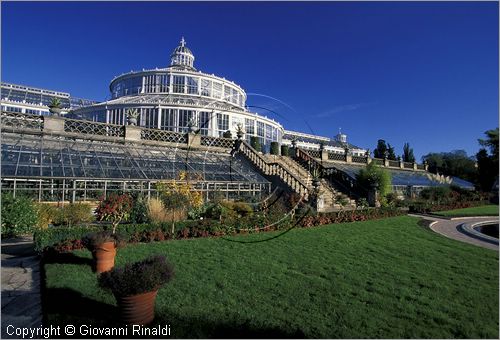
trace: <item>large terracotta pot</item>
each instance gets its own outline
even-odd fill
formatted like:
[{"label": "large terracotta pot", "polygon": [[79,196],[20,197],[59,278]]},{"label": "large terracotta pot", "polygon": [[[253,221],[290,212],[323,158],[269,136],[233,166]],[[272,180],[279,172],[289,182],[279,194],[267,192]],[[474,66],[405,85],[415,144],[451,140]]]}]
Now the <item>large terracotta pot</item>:
[{"label": "large terracotta pot", "polygon": [[96,249],[92,252],[95,262],[95,268],[97,273],[100,273],[111,270],[114,266],[116,251],[115,243],[112,241],[106,242],[96,247]]},{"label": "large terracotta pot", "polygon": [[153,291],[130,296],[115,296],[118,304],[122,321],[127,324],[144,325],[148,325],[153,321],[155,314],[155,302],[158,289]]}]

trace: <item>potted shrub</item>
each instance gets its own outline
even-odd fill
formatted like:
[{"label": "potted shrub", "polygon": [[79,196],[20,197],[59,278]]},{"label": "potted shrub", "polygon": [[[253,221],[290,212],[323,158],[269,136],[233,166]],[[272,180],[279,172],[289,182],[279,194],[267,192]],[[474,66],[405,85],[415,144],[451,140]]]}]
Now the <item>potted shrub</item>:
[{"label": "potted shrub", "polygon": [[60,99],[56,97],[52,97],[52,99],[48,106],[49,107],[49,111],[55,116],[57,116],[62,112],[61,103]]},{"label": "potted shrub", "polygon": [[146,325],[151,323],[154,318],[155,299],[159,288],[170,281],[174,274],[173,266],[168,262],[164,256],[157,255],[153,255],[141,261],[127,264],[123,267],[115,268],[110,271],[102,273],[98,278],[99,286],[112,292],[116,299],[119,308],[122,321],[127,324],[131,324]]},{"label": "potted shrub", "polygon": [[128,218],[132,207],[132,198],[126,194],[120,195],[113,193],[101,200],[96,210],[96,216],[99,221],[110,221],[112,225],[112,231],[106,231],[94,233],[87,235],[85,239],[85,246],[92,252],[95,262],[95,268],[98,274],[113,268],[117,245],[122,244],[118,239],[119,237],[116,233],[116,228],[121,221]]},{"label": "potted shrub", "polygon": [[87,234],[83,239],[83,243],[88,250],[92,252],[93,259],[94,261],[93,268],[98,274],[111,270],[114,266],[116,251],[117,248],[124,244],[123,240],[119,234],[113,233],[110,231],[103,231]]}]

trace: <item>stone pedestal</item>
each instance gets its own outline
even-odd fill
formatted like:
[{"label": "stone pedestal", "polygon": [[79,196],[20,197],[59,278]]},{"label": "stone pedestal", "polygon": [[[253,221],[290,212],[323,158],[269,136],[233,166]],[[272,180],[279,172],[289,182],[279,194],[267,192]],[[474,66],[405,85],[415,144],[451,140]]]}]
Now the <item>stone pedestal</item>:
[{"label": "stone pedestal", "polygon": [[201,146],[201,138],[200,134],[190,133],[189,132],[186,136],[187,142],[188,147],[192,147],[196,148]]},{"label": "stone pedestal", "polygon": [[327,162],[328,158],[328,151],[323,149],[322,151],[321,149],[321,160],[326,160]]},{"label": "stone pedestal", "polygon": [[60,133],[64,132],[64,119],[60,117],[54,116],[44,116],[44,132],[47,132],[51,133],[55,132]]},{"label": "stone pedestal", "polygon": [[141,128],[136,126],[128,125],[126,125],[125,128],[125,140],[136,141],[140,141],[141,139]]}]

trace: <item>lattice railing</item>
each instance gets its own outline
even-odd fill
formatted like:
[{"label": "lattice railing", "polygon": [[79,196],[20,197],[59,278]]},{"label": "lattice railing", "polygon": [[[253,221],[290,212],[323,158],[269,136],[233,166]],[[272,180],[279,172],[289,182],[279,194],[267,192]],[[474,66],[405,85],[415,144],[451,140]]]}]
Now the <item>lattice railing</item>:
[{"label": "lattice railing", "polygon": [[220,138],[208,136],[201,136],[201,145],[206,146],[213,147],[228,148],[228,149],[232,148],[234,144],[234,140],[229,138]]},{"label": "lattice railing", "polygon": [[82,120],[68,119],[64,119],[64,132],[77,133],[96,135],[102,136],[117,137],[125,137],[125,130],[124,126],[120,125],[109,124]]},{"label": "lattice railing", "polygon": [[307,149],[306,152],[312,157],[317,158],[321,158],[321,152],[318,150],[311,150]]},{"label": "lattice railing", "polygon": [[150,129],[143,128],[141,131],[141,139],[144,140],[164,142],[175,143],[180,143],[184,144],[188,142],[187,141],[185,134],[169,131],[154,129]]},{"label": "lattice railing", "polygon": [[425,170],[425,165],[423,164],[417,164],[417,169],[420,170]]},{"label": "lattice railing", "polygon": [[367,162],[367,161],[366,157],[358,156],[352,156],[352,162],[357,163],[366,164]]},{"label": "lattice railing", "polygon": [[384,166],[384,162],[383,159],[374,158],[373,157],[372,162],[377,165]]},{"label": "lattice railing", "polygon": [[13,112],[7,112],[3,111],[1,115],[1,128],[8,127],[26,129],[31,129],[39,131],[43,131],[43,117],[30,114],[17,113]]},{"label": "lattice railing", "polygon": [[407,169],[413,169],[413,163],[405,162],[404,163],[404,168]]},{"label": "lattice railing", "polygon": [[332,152],[329,152],[328,155],[328,159],[331,160],[342,161],[346,161],[346,159],[345,154],[341,154]]}]

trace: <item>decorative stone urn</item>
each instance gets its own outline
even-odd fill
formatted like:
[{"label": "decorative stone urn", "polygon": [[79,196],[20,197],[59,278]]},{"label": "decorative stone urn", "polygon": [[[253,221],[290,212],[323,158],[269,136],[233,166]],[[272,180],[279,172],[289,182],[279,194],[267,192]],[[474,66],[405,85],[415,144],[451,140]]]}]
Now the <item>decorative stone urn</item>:
[{"label": "decorative stone urn", "polygon": [[128,125],[135,126],[138,124],[138,120],[139,114],[138,110],[134,108],[135,109],[128,109],[126,114],[128,123]]}]

